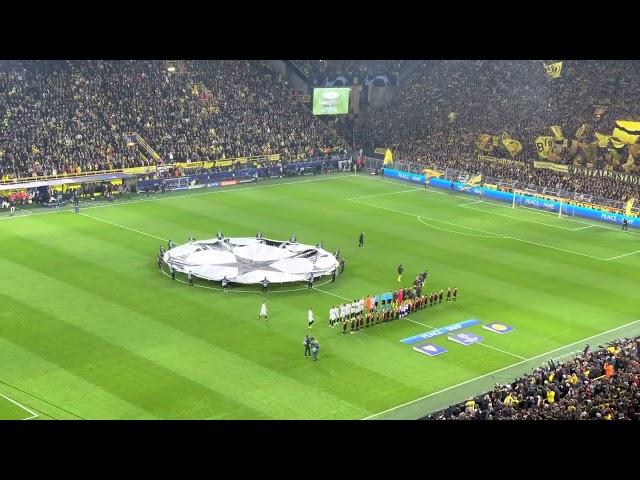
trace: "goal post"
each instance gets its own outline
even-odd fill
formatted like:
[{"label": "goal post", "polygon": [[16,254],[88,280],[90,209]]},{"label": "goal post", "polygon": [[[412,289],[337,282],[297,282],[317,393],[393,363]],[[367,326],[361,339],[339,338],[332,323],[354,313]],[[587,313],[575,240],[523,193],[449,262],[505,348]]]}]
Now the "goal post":
[{"label": "goal post", "polygon": [[525,190],[514,189],[512,199],[512,208],[520,207],[530,209],[547,212],[557,216],[561,218],[574,216],[574,206],[566,198],[555,196],[542,194]]}]

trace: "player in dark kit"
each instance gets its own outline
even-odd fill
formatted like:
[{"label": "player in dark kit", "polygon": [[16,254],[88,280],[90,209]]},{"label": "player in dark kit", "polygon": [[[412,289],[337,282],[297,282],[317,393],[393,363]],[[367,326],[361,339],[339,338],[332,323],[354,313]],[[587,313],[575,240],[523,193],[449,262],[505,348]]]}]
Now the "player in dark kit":
[{"label": "player in dark kit", "polygon": [[397,281],[400,282],[401,282],[401,278],[404,271],[404,268],[401,263],[398,267],[397,272],[398,270],[398,276]]},{"label": "player in dark kit", "polygon": [[337,268],[334,268],[331,273],[331,282],[334,283],[336,279]]},{"label": "player in dark kit", "polygon": [[457,296],[457,287],[455,287],[453,288],[452,297],[453,295],[452,301],[454,301],[455,303]]},{"label": "player in dark kit", "polygon": [[309,276],[308,281],[308,287],[309,289],[313,288],[314,277],[312,272]]},{"label": "player in dark kit", "polygon": [[159,271],[160,270],[162,270],[162,255],[158,254],[157,261]]},{"label": "player in dark kit", "polygon": [[340,263],[340,274],[343,274],[346,264],[346,259],[344,257],[340,260],[339,265]]},{"label": "player in dark kit", "polygon": [[342,321],[342,329],[343,327],[342,333],[343,335],[346,334],[347,328],[347,323],[348,321],[345,316]]},{"label": "player in dark kit", "polygon": [[439,302],[437,303],[442,303],[443,297],[443,295],[444,293],[442,289],[439,294]]},{"label": "player in dark kit", "polygon": [[361,232],[360,236],[359,237],[359,247],[364,247],[364,232]]},{"label": "player in dark kit", "polygon": [[622,223],[622,229],[623,231],[627,231],[628,229],[628,220],[625,218]]},{"label": "player in dark kit", "polygon": [[221,284],[224,290],[224,292],[227,292],[228,284],[228,280],[225,275],[221,281]]},{"label": "player in dark kit", "polygon": [[266,277],[261,281],[262,288],[261,291],[262,294],[268,293],[268,288],[269,282]]},{"label": "player in dark kit", "polygon": [[450,302],[452,291],[451,292],[451,287],[448,288],[447,297],[447,302]]}]

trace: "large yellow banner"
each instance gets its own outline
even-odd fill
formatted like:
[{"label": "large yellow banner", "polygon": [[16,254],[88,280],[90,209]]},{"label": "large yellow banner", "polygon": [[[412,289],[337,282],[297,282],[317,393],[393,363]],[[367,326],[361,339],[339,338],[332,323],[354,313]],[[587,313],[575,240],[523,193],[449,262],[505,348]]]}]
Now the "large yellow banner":
[{"label": "large yellow banner", "polygon": [[568,173],[568,165],[559,165],[552,162],[534,161],[534,168],[539,169],[546,169],[558,172],[564,173]]},{"label": "large yellow banner", "polygon": [[151,166],[135,167],[131,167],[123,169],[124,174],[125,173],[132,174],[140,174],[155,173],[156,171],[156,167],[157,166],[153,165]]},{"label": "large yellow banner", "polygon": [[385,155],[383,163],[383,165],[392,164],[393,162],[393,155],[391,150],[389,149],[387,149]]}]

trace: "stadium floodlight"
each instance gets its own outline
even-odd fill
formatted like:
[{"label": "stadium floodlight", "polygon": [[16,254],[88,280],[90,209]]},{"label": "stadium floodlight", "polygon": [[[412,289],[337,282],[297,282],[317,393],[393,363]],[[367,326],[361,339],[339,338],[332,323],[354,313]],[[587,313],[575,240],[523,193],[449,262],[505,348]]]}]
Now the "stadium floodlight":
[{"label": "stadium floodlight", "polygon": [[225,276],[229,282],[245,284],[258,284],[266,277],[271,283],[282,283],[308,280],[311,273],[316,278],[331,274],[339,265],[334,255],[319,247],[286,241],[242,237],[244,238],[227,238],[196,241],[175,247],[164,254],[164,261],[177,272],[186,273],[190,271],[193,276],[207,280],[220,281]]}]

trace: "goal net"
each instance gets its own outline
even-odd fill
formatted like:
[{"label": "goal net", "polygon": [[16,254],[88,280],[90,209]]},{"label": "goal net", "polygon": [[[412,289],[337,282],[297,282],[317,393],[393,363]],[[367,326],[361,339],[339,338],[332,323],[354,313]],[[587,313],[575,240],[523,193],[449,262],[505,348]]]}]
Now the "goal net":
[{"label": "goal net", "polygon": [[513,189],[512,208],[527,208],[556,214],[560,217],[569,216],[574,216],[574,205],[568,204],[566,200],[562,198],[543,194],[530,190],[523,190]]}]

